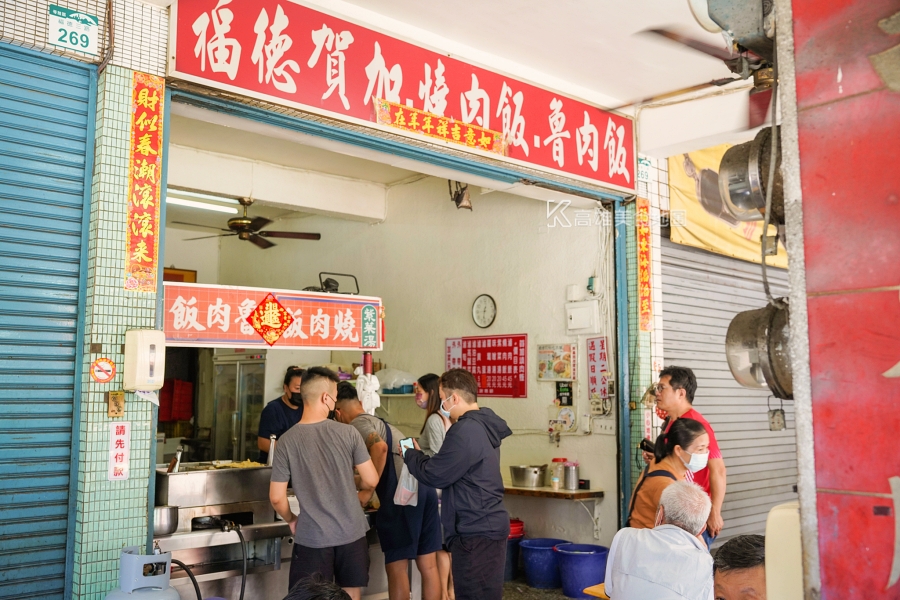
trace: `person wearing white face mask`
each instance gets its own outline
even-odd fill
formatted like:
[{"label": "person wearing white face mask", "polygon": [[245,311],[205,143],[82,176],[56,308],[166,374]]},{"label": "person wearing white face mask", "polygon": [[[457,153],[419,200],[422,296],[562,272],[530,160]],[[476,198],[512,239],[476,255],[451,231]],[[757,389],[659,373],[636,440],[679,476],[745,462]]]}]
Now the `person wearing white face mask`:
[{"label": "person wearing white face mask", "polygon": [[[416,383],[415,396],[416,405],[426,411],[425,421],[420,432],[420,436],[417,441],[422,452],[430,458],[439,452],[451,424],[450,420],[441,409],[442,400],[440,396],[440,376],[430,373],[419,377]],[[455,600],[451,569],[451,558],[446,544],[436,553],[442,593],[441,600]],[[438,499],[443,493],[438,488]]]},{"label": "person wearing white face mask", "polygon": [[709,454],[707,466],[693,473],[689,472],[686,476],[686,481],[692,481],[705,490],[710,497],[712,506],[704,536],[708,548],[719,534],[724,524],[721,514],[726,488],[726,469],[724,460],[711,425],[693,405],[694,397],[697,390],[697,380],[692,370],[686,367],[670,366],[661,371],[656,389],[657,407],[668,414],[666,432],[677,419],[688,418],[701,422],[709,436]]},{"label": "person wearing white face mask", "polygon": [[677,481],[685,481],[688,473],[698,471],[706,466],[709,455],[709,436],[701,423],[693,419],[681,418],[673,422],[668,432],[660,435],[656,442],[654,450],[654,462],[636,484],[632,497],[627,525],[633,528],[650,528],[654,527],[657,510],[662,493],[669,486]]},{"label": "person wearing white face mask", "polygon": [[442,401],[438,411],[452,422],[439,452],[430,457],[417,449],[405,450],[404,461],[410,472],[420,483],[443,490],[441,515],[446,543],[451,553],[454,589],[456,600],[501,600],[503,592],[503,579],[509,524],[509,516],[503,504],[505,490],[500,469],[500,441],[513,434],[505,422],[489,408],[481,408],[477,402],[478,385],[473,375],[462,369],[453,369],[441,375],[439,392]]}]

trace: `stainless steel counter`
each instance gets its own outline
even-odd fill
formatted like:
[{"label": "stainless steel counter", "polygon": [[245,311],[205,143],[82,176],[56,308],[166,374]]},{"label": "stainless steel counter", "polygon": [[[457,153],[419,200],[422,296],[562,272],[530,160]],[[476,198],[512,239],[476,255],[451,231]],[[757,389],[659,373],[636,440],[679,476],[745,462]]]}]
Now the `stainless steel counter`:
[{"label": "stainless steel counter", "polygon": [[[248,560],[246,598],[281,599],[287,592],[289,568],[294,540],[287,523],[277,518],[268,498],[271,467],[233,468],[209,470],[213,463],[185,463],[183,472],[167,474],[164,465],[157,465],[156,505],[178,506],[178,527],[173,535],[155,537],[161,550],[172,552],[174,557],[190,566],[201,587],[203,597],[238,598],[242,568],[241,542],[236,532],[196,528],[198,517],[218,516],[240,524]],[[367,537],[370,548],[370,584],[362,593],[366,600],[387,599],[387,585],[383,556],[374,526],[374,511],[366,513],[369,530]],[[171,582],[184,600],[195,600],[195,594],[187,574],[174,568]],[[289,499],[293,512],[299,510],[296,501],[291,495]]]}]

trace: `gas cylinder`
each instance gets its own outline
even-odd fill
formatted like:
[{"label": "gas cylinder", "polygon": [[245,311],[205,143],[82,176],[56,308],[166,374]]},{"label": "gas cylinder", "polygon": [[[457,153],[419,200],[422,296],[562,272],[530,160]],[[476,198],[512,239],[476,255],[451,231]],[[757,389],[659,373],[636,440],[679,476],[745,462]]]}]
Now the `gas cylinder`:
[{"label": "gas cylinder", "polygon": [[105,596],[105,600],[180,600],[180,594],[170,585],[171,553],[163,553],[143,555],[139,546],[130,546],[122,549],[120,556],[120,563],[119,586],[111,591]]}]

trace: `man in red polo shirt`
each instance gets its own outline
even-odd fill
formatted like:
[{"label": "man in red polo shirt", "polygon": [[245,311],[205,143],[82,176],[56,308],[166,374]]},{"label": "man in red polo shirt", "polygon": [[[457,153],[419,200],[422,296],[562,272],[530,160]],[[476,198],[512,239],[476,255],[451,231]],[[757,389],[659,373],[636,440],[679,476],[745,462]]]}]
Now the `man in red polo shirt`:
[{"label": "man in red polo shirt", "polygon": [[697,386],[696,377],[691,369],[684,367],[670,366],[661,371],[656,391],[657,406],[668,414],[669,420],[666,431],[674,420],[680,418],[694,419],[703,425],[709,436],[709,453],[706,467],[694,472],[689,469],[687,479],[697,484],[705,490],[710,497],[712,506],[703,536],[709,546],[724,526],[721,511],[726,489],[726,468],[713,429],[705,418],[692,405]]}]

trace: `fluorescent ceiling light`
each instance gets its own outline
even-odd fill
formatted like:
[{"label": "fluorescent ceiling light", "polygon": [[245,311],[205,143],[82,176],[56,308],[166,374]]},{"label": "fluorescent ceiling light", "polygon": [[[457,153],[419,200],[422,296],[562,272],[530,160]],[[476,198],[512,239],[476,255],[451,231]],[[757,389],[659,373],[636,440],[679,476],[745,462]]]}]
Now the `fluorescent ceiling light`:
[{"label": "fluorescent ceiling light", "polygon": [[186,207],[233,214],[238,214],[238,209],[232,207],[224,206],[175,197],[167,196],[166,201],[167,204],[173,204]]},{"label": "fluorescent ceiling light", "polygon": [[190,191],[171,188],[166,188],[167,197],[172,196],[191,199],[204,200],[236,205],[240,202],[234,198],[204,193]]}]

